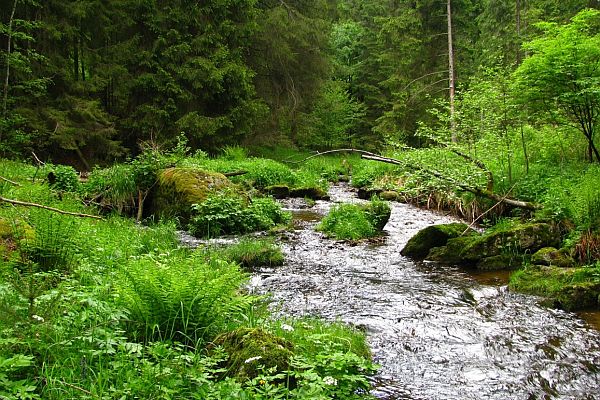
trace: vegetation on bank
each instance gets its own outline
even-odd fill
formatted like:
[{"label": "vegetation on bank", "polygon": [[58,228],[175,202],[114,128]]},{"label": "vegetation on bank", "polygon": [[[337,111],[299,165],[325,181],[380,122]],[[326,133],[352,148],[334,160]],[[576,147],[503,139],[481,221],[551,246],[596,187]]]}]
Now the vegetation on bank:
[{"label": "vegetation on bank", "polygon": [[[148,221],[143,227],[126,216],[137,217],[138,193],[147,191],[146,202],[154,189],[145,184],[148,174],[110,173],[118,170],[158,172],[172,160],[173,154],[154,153],[106,170],[95,170],[84,184],[73,178],[74,170],[48,165],[38,168],[12,161],[0,161],[0,193],[1,197],[21,199],[73,212],[101,213],[103,220],[62,215],[45,209],[0,204],[0,337],[0,397],[9,399],[118,398],[122,397],[224,399],[250,398],[263,399],[368,398],[368,376],[374,372],[364,333],[346,325],[315,320],[277,320],[270,317],[264,298],[244,292],[248,276],[240,267],[280,264],[282,253],[268,241],[245,241],[230,247],[193,250],[179,246],[175,220]],[[279,210],[270,199],[256,192],[244,198],[258,220]],[[47,182],[50,171],[57,177],[53,183]]]},{"label": "vegetation on bank", "polygon": [[370,202],[364,205],[348,204],[346,203],[335,205],[323,219],[316,229],[322,231],[329,236],[342,240],[346,239],[351,240],[356,240],[374,237],[380,234],[390,217],[391,211],[389,204],[377,198],[373,198]]}]

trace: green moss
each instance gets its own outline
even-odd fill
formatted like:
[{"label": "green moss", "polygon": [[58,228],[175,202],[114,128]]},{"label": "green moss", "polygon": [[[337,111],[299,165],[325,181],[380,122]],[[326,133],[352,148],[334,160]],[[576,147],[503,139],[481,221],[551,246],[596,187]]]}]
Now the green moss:
[{"label": "green moss", "polygon": [[7,239],[12,237],[13,235],[13,225],[9,220],[2,218],[0,218],[0,239]]},{"label": "green moss", "polygon": [[511,269],[520,267],[522,264],[522,257],[507,254],[498,255],[484,258],[477,262],[476,267],[478,270],[487,271],[493,271]]},{"label": "green moss", "polygon": [[290,189],[290,197],[309,198],[313,200],[325,200],[329,199],[327,192],[321,188],[316,186],[314,187],[298,187]]},{"label": "green moss", "polygon": [[522,270],[515,272],[511,277],[509,285],[510,289],[521,292],[542,296],[549,299],[548,303],[558,308],[572,311],[599,307],[598,298],[600,294],[600,267],[594,266],[571,268],[562,268],[531,265]]},{"label": "green moss", "polygon": [[226,258],[239,264],[243,267],[250,270],[265,266],[273,267],[282,265],[284,261],[284,256],[280,247],[269,240],[243,240],[240,243],[230,246],[223,251],[222,255]]},{"label": "green moss", "polygon": [[536,252],[531,258],[531,262],[534,264],[543,265],[551,265],[566,268],[575,266],[575,262],[566,249],[557,250],[556,248],[552,247],[544,247]]},{"label": "green moss", "polygon": [[[400,253],[404,256],[419,259],[425,258],[430,252],[434,248],[445,246],[450,239],[459,237],[464,232],[468,230],[468,225],[461,223],[453,223],[449,224],[445,224],[430,226],[423,229],[410,239]],[[437,257],[436,252],[434,252],[435,257]]]},{"label": "green moss", "polygon": [[290,364],[290,359],[293,354],[293,347],[292,343],[285,339],[274,335],[259,328],[240,328],[230,332],[224,333],[217,336],[213,342],[213,346],[219,346],[223,348],[228,356],[223,366],[226,370],[225,376],[233,377],[242,382],[257,376],[262,369],[267,368],[275,368],[277,372],[288,371]]},{"label": "green moss", "polygon": [[225,176],[219,173],[211,172],[190,168],[170,168],[163,171],[159,174],[157,186],[153,194],[151,209],[153,214],[168,218],[176,217],[180,219],[184,222],[188,221],[191,215],[191,208],[193,204],[200,204],[212,194],[227,190],[233,190],[234,186]]},{"label": "green moss", "polygon": [[286,185],[273,185],[265,188],[264,191],[275,198],[278,199],[286,198],[290,196],[290,188]]}]

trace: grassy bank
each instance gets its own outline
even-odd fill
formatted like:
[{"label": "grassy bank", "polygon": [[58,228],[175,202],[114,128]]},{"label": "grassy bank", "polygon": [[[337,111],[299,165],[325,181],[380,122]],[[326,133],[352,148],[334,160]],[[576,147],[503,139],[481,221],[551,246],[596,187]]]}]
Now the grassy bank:
[{"label": "grassy bank", "polygon": [[[138,193],[150,192],[144,177],[174,160],[176,153],[164,158],[151,157],[93,172],[85,184],[74,178],[73,171],[48,165],[39,169],[16,162],[0,161],[0,175],[10,181],[0,181],[0,197],[33,202],[71,212],[102,215],[102,220],[64,215],[44,209],[0,203],[0,347],[0,397],[8,399],[122,398],[271,399],[367,398],[368,377],[374,370],[363,333],[346,325],[310,320],[276,320],[270,316],[264,299],[243,291],[248,276],[239,264],[281,263],[281,254],[267,242],[256,251],[249,243],[231,249],[193,250],[179,246],[175,220],[148,220],[142,226],[126,216],[136,216]],[[282,181],[272,171],[284,171],[294,184],[310,181],[301,174],[271,160],[247,160],[226,164],[233,169],[252,169],[243,179],[250,186]],[[223,160],[211,160],[202,156],[181,161],[214,169]],[[323,170],[317,169],[306,176],[322,178]],[[52,171],[57,179],[49,185],[48,174]],[[261,208],[256,213],[259,219],[269,210]]]}]

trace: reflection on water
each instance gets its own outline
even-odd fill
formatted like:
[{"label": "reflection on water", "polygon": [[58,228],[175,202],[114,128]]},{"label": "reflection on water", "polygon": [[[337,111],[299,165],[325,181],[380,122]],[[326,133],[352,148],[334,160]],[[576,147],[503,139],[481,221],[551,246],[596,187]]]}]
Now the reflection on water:
[{"label": "reflection on water", "polygon": [[573,314],[539,307],[535,298],[512,293],[506,289],[509,273],[477,273],[431,263],[416,263],[400,255],[400,251],[408,239],[420,229],[431,224],[450,222],[450,218],[402,204],[394,204],[391,218],[386,227],[386,237],[377,243],[351,244],[327,239],[312,229],[319,218],[337,201],[357,201],[346,186],[331,189],[332,202],[319,201],[310,210],[288,203],[283,204],[297,215],[296,228],[283,243],[287,263],[279,269],[264,269],[252,277],[252,289],[260,293],[271,292],[280,312],[291,315],[319,315],[328,319],[340,319],[366,328],[375,359],[382,367],[374,382],[373,394],[382,399],[600,399],[600,334]]}]

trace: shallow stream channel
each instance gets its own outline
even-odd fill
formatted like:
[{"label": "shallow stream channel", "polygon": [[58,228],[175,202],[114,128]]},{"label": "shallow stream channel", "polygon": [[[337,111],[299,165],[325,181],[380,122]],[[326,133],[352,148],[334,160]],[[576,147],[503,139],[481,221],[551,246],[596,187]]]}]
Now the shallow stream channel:
[{"label": "shallow stream channel", "polygon": [[307,315],[342,321],[365,328],[375,361],[381,366],[378,375],[373,378],[373,395],[381,399],[499,399],[600,399],[600,332],[577,315],[540,306],[537,298],[509,292],[506,286],[508,273],[478,274],[458,268],[411,260],[400,255],[400,250],[417,231],[429,225],[452,222],[452,218],[399,203],[392,203],[392,215],[385,229],[385,236],[373,242],[353,243],[327,239],[313,228],[333,204],[340,202],[360,202],[349,186],[337,185],[330,189],[331,201],[318,201],[311,208],[302,200],[284,200],[282,205],[294,214],[294,230],[286,234],[281,241],[286,258],[284,267],[262,269],[253,274],[250,286],[255,293],[270,293],[277,313],[294,316]]}]

